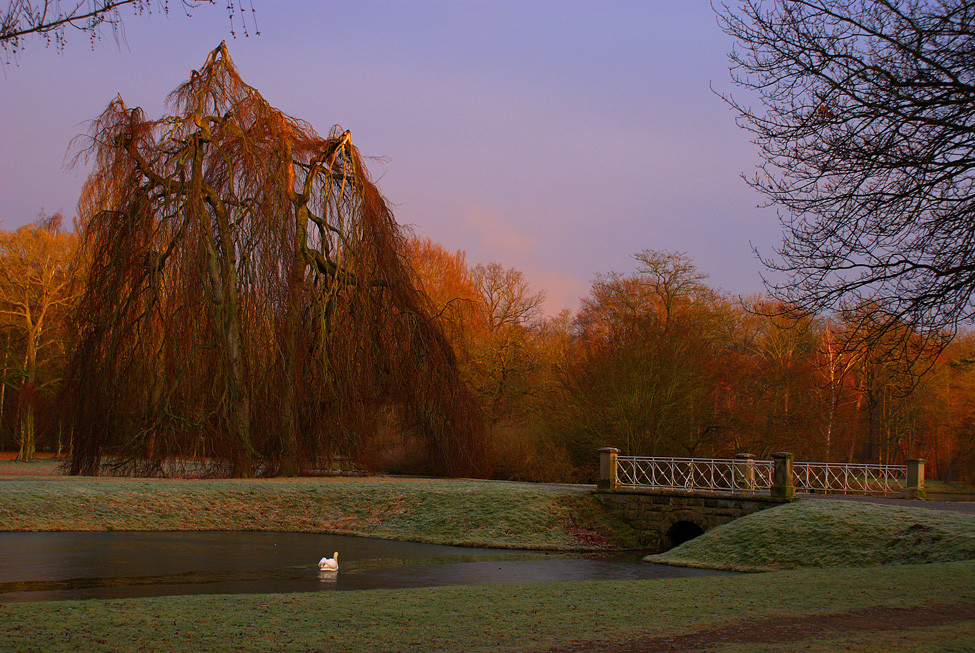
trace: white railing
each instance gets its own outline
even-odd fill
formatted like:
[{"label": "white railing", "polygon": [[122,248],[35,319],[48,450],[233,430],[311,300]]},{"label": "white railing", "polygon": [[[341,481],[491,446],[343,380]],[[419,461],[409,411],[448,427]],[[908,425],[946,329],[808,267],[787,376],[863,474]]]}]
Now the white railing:
[{"label": "white railing", "polygon": [[772,461],[758,461],[742,459],[661,458],[653,457],[617,456],[617,482],[620,487],[647,487],[651,488],[743,493],[768,491],[771,485],[772,471]]},{"label": "white railing", "polygon": [[[616,482],[619,487],[669,489],[734,493],[766,493],[772,487],[774,462],[770,460],[756,460],[748,458],[719,459],[623,456],[616,456]],[[793,482],[797,493],[821,492],[825,493],[896,494],[901,495],[905,492],[907,481],[907,465],[893,465],[833,463],[793,463]]]},{"label": "white railing", "polygon": [[891,465],[844,463],[813,463],[795,462],[793,466],[793,475],[796,492],[805,493],[815,492],[853,494],[904,494],[907,482],[907,465]]}]

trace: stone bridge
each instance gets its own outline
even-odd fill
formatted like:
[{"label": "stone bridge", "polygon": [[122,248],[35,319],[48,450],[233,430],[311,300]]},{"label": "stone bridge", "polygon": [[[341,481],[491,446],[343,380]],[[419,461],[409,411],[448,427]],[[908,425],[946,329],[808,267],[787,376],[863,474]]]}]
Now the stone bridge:
[{"label": "stone bridge", "polygon": [[618,456],[619,449],[608,447],[600,450],[600,472],[595,497],[641,532],[644,545],[658,551],[666,550],[733,520],[761,510],[795,500],[797,491],[807,493],[850,493],[896,495],[911,498],[924,497],[924,459],[910,459],[903,465],[832,463],[793,463],[793,454],[788,452],[774,453],[771,461],[759,461],[749,454],[739,454],[733,459],[666,458]]},{"label": "stone bridge", "polygon": [[760,510],[786,503],[791,499],[759,495],[739,496],[703,492],[671,490],[618,488],[614,489],[596,489],[594,495],[615,514],[641,532],[641,544],[655,551],[666,551],[715,527]]}]

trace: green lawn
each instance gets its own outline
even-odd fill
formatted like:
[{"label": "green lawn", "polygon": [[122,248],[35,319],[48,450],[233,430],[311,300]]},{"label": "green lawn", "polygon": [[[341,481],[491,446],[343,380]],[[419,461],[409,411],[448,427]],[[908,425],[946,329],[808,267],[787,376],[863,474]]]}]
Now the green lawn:
[{"label": "green lawn", "polygon": [[[269,595],[200,596],[98,601],[41,602],[0,605],[0,651],[119,650],[176,651],[218,650],[337,651],[381,650],[386,651],[535,651],[587,642],[625,642],[639,636],[679,635],[756,618],[800,619],[811,614],[843,612],[868,606],[907,607],[929,605],[975,604],[975,562],[864,569],[803,570],[754,575],[649,581],[573,582]],[[971,634],[970,621],[939,629],[918,629],[904,647],[896,646],[889,650],[934,650],[944,638],[965,639]],[[794,643],[786,642],[777,650],[794,650]],[[831,641],[834,635],[803,642]]]},{"label": "green lawn", "polygon": [[871,567],[887,565],[975,560],[975,515],[953,512],[837,500],[803,500],[757,512],[713,530],[663,554],[648,556],[649,561],[688,566],[757,571],[809,567]]},{"label": "green lawn", "polygon": [[[878,651],[975,650],[975,518],[963,514],[831,500],[805,500],[763,511],[728,524],[656,558],[677,564],[754,569],[783,568],[791,570],[717,577],[640,581],[543,583],[297,594],[202,596],[0,604],[0,651],[202,651],[361,651],[541,651],[560,646],[572,651],[623,650],[641,638],[686,636],[727,628],[737,634],[709,644],[708,651],[874,650]],[[585,488],[462,480],[355,478],[247,480],[175,480],[46,476],[33,463],[0,462],[0,530],[250,530],[319,531],[449,544],[567,550],[631,545],[637,534],[609,515]],[[907,628],[803,634],[786,629],[783,641],[752,641],[746,631],[756,618],[798,623],[818,615],[874,608],[933,608],[971,614],[945,624],[916,623]]]},{"label": "green lawn", "polygon": [[975,494],[975,486],[970,483],[962,482],[947,482],[935,480],[925,480],[925,486],[928,491],[947,494],[960,494],[964,495],[971,494]]},{"label": "green lawn", "polygon": [[238,480],[202,480],[10,476],[0,475],[0,530],[14,531],[95,530],[253,530],[332,533],[455,545],[562,550],[633,547],[636,533],[612,515],[582,487],[467,480],[371,478],[321,478]]}]

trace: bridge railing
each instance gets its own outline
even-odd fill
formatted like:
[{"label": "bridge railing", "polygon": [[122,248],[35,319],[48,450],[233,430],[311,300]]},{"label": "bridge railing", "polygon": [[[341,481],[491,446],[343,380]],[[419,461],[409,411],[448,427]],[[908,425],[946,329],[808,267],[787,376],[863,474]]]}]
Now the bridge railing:
[{"label": "bridge railing", "polygon": [[750,459],[713,459],[618,456],[616,460],[618,487],[677,489],[705,491],[747,493],[768,492],[772,482],[772,461],[757,461]]},{"label": "bridge railing", "polygon": [[910,459],[906,465],[792,462],[792,453],[774,454],[775,460],[756,460],[749,454],[739,454],[735,459],[721,459],[619,456],[615,448],[601,449],[600,487],[662,489],[747,494],[770,493],[774,496],[791,497],[795,492],[804,493],[878,494],[915,497],[924,495],[924,459]]},{"label": "bridge railing", "polygon": [[794,462],[793,467],[794,484],[797,492],[815,492],[849,494],[892,494],[903,495],[907,489],[908,465],[891,465],[844,463],[820,463]]}]

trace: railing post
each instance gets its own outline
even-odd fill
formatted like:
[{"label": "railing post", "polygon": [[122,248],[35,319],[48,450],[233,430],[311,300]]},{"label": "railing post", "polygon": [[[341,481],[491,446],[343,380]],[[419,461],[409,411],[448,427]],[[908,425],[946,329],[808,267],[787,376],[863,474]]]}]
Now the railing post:
[{"label": "railing post", "polygon": [[913,499],[920,498],[925,498],[926,494],[924,482],[925,482],[925,467],[926,459],[918,458],[914,458],[906,460],[907,468],[907,477],[905,491],[905,498]]},{"label": "railing post", "polygon": [[599,448],[600,458],[599,476],[597,482],[597,489],[614,489],[618,486],[617,467],[617,457],[620,449],[612,447]]},{"label": "railing post", "polygon": [[792,466],[794,454],[790,452],[778,452],[772,454],[774,463],[772,484],[770,493],[772,497],[789,499],[793,499],[795,495],[795,490]]},{"label": "railing post", "polygon": [[735,468],[734,486],[749,491],[755,490],[754,467],[754,455],[747,453],[738,453],[735,457],[737,461]]}]

